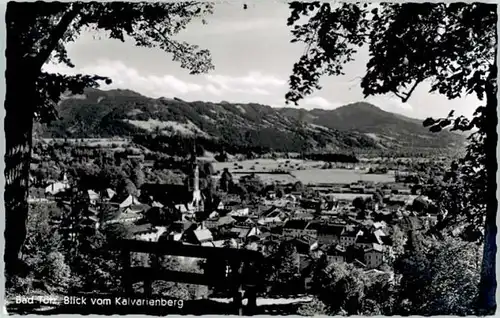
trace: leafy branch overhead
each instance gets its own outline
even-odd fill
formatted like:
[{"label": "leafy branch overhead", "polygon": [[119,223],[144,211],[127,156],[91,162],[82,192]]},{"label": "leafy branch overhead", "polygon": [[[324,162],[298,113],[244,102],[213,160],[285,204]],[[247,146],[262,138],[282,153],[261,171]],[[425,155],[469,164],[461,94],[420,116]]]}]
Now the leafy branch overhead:
[{"label": "leafy branch overhead", "polygon": [[286,96],[287,102],[297,103],[304,97],[321,88],[319,84],[321,77],[343,75],[344,65],[353,60],[360,47],[367,45],[370,56],[367,66],[367,71],[362,80],[361,85],[365,96],[392,93],[406,103],[420,82],[428,81],[431,85],[431,92],[436,91],[452,99],[468,94],[475,94],[481,101],[484,96],[487,83],[495,59],[496,29],[496,6],[487,4],[442,3],[408,4],[335,4],[315,2],[309,3],[293,2],[289,4],[291,12],[287,25],[292,26],[293,42],[301,42],[305,44],[305,51],[294,67],[289,81],[290,89]]},{"label": "leafy branch overhead", "polygon": [[42,2],[11,2],[7,3],[6,18],[7,40],[5,53],[7,64],[5,75],[7,88],[5,103],[6,117],[5,121],[6,161],[5,175],[7,181],[4,194],[6,209],[6,244],[5,255],[6,271],[12,275],[21,268],[19,254],[25,240],[28,211],[27,203],[33,128],[33,119],[48,122],[58,117],[54,106],[61,102],[61,95],[68,92],[75,94],[82,93],[85,88],[96,88],[101,82],[111,83],[111,79],[102,76],[91,74],[66,75],[49,73],[41,69],[47,62],[60,63],[73,69],[74,65],[66,49],[67,44],[76,40],[83,32],[90,31],[119,41],[132,40],[138,46],[160,49],[172,55],[173,59],[193,74],[207,72],[214,68],[209,52],[197,46],[175,40],[175,35],[186,27],[188,23],[196,19],[201,19],[212,12],[212,5],[208,3],[194,2],[157,3],[95,2]]},{"label": "leafy branch overhead", "polygon": [[[468,213],[468,220],[475,224],[479,224],[483,215],[486,192],[484,178],[481,186],[475,187],[481,179],[486,177],[485,135],[493,135],[495,126],[492,122],[496,116],[496,87],[497,67],[495,58],[497,46],[496,24],[497,20],[496,6],[488,4],[443,3],[397,4],[335,4],[315,2],[311,3],[293,2],[289,4],[291,12],[287,25],[292,26],[293,42],[305,43],[305,52],[295,65],[289,81],[290,89],[286,96],[287,101],[297,104],[304,97],[321,88],[319,82],[322,77],[343,75],[344,66],[354,58],[360,47],[367,46],[370,55],[366,72],[360,83],[365,95],[392,94],[406,102],[420,83],[425,82],[430,84],[430,92],[437,92],[452,100],[472,93],[481,101],[486,99],[486,103],[477,107],[474,117],[469,119],[463,116],[455,116],[453,111],[445,118],[427,118],[422,124],[432,132],[438,132],[449,127],[453,130],[473,131],[470,137],[466,156],[460,160],[460,168],[454,169],[455,177],[447,192],[452,192],[458,181],[470,189],[475,189],[475,194],[469,193],[463,196],[465,200],[460,208],[448,206],[443,208],[448,214],[447,222],[455,221],[464,211]],[[442,202],[450,201],[443,198]]]},{"label": "leafy branch overhead", "polygon": [[71,68],[74,66],[65,47],[67,43],[75,41],[83,31],[103,31],[107,37],[122,41],[133,40],[137,46],[160,49],[172,55],[174,61],[179,62],[181,67],[188,69],[191,74],[204,73],[214,69],[209,51],[198,46],[175,40],[174,36],[186,27],[189,22],[212,13],[212,4],[195,2],[163,3],[134,3],[118,2],[102,3],[98,2],[50,3],[37,2],[28,4],[16,3],[9,7],[8,29],[16,31],[9,46],[9,50],[16,51],[18,61],[30,66],[31,74],[36,80],[39,95],[36,113],[36,118],[45,121],[53,120],[56,116],[53,106],[60,101],[60,95],[65,92],[82,93],[85,87],[97,87],[102,80],[110,85],[111,79],[100,76],[79,75],[73,76],[46,73],[41,71],[42,66],[48,62],[61,63]]},{"label": "leafy branch overhead", "polygon": [[289,91],[285,96],[287,102],[296,104],[306,96],[321,88],[320,82],[321,77],[343,75],[344,66],[353,60],[360,47],[367,46],[369,55],[366,72],[361,81],[361,87],[365,96],[391,93],[406,103],[420,83],[430,84],[430,93],[437,92],[451,100],[469,95],[477,97],[481,102],[472,118],[456,117],[452,111],[446,118],[434,119],[428,117],[423,124],[435,133],[451,126],[451,130],[471,131],[465,156],[452,166],[437,199],[442,218],[435,229],[439,232],[457,224],[477,233],[476,237],[484,239],[483,258],[479,290],[478,305],[486,315],[496,311],[495,291],[496,287],[495,268],[497,226],[496,173],[498,165],[495,151],[497,143],[497,49],[497,8],[496,4],[480,3],[422,3],[334,4],[315,2],[309,3],[291,2],[288,25],[292,27],[293,42],[304,43],[304,53],[295,64],[289,80]]}]

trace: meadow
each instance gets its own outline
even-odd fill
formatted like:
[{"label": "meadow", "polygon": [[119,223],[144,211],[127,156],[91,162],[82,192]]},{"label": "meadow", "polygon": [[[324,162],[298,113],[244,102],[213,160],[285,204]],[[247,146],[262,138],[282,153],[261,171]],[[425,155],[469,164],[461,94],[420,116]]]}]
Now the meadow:
[{"label": "meadow", "polygon": [[248,160],[233,162],[214,162],[214,167],[215,171],[221,171],[225,168],[232,172],[234,171],[249,172],[266,172],[268,173],[277,170],[290,172],[296,170],[304,169],[321,168],[324,164],[324,162],[318,161],[307,161],[299,159],[257,159],[255,160]]},{"label": "meadow", "polygon": [[110,147],[114,146],[114,148],[121,147],[125,147],[131,143],[129,139],[123,138],[43,138],[44,142],[58,144],[62,144],[66,143],[70,145],[92,147]]},{"label": "meadow", "polygon": [[257,174],[266,183],[271,183],[275,181],[282,183],[290,183],[299,181],[305,184],[320,184],[324,183],[339,184],[348,184],[360,181],[368,181],[378,183],[382,183],[395,182],[394,174],[391,172],[387,174],[366,174],[364,170],[344,169],[322,169],[324,162],[318,161],[308,161],[297,159],[260,159],[256,160],[249,160],[234,162],[214,162],[214,169],[220,173],[226,168],[232,173],[235,180],[251,173]]},{"label": "meadow", "polygon": [[304,184],[317,184],[322,183],[345,184],[349,184],[361,181],[365,181],[377,183],[384,183],[395,182],[395,178],[393,174],[367,174],[363,171],[346,169],[308,169],[306,170],[302,170],[290,172],[293,176]]}]

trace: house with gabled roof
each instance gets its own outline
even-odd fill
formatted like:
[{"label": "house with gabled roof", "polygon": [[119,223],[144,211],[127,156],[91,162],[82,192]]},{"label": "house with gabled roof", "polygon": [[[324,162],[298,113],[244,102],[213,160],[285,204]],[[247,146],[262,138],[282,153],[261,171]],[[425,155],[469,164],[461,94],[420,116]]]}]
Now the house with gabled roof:
[{"label": "house with gabled roof", "polygon": [[367,231],[362,231],[361,235],[356,236],[355,245],[357,246],[364,249],[370,248],[374,243],[378,244],[382,244],[382,241],[373,232]]},{"label": "house with gabled roof", "polygon": [[210,218],[204,221],[206,227],[210,229],[215,228],[217,228],[229,226],[237,222],[236,221],[233,217],[232,217],[228,215],[222,217]]},{"label": "house with gabled roof", "polygon": [[357,237],[363,233],[362,231],[354,227],[346,227],[346,228],[343,232],[340,237],[340,244],[344,246],[350,246],[355,244],[356,240]]},{"label": "house with gabled roof", "polygon": [[153,207],[163,208],[165,206],[161,203],[156,201],[153,201],[151,205]]},{"label": "house with gabled roof", "polygon": [[384,249],[382,245],[378,244],[372,244],[371,248],[366,249],[364,255],[365,265],[366,263],[367,268],[376,268],[383,264],[385,260],[384,251]]},{"label": "house with gabled roof", "polygon": [[382,221],[378,221],[380,222],[373,222],[372,227],[376,230],[380,229],[384,229],[386,226],[387,228],[387,226],[386,222]]},{"label": "house with gabled roof", "polygon": [[213,236],[210,230],[205,228],[203,229],[197,229],[193,232],[196,238],[196,241],[200,244],[205,243],[203,242],[213,241]]},{"label": "house with gabled roof", "polygon": [[317,236],[320,243],[325,244],[335,244],[339,242],[340,242],[340,238],[345,229],[345,225],[325,224],[323,224],[319,227],[318,232],[318,236]]},{"label": "house with gabled roof", "polygon": [[209,229],[198,227],[198,225],[194,224],[193,225],[182,233],[182,235],[181,240],[186,243],[190,244],[201,245],[201,244],[206,242],[213,241],[213,238],[212,233]]},{"label": "house with gabled roof", "polygon": [[87,190],[87,194],[91,205],[96,205],[100,198],[99,194],[92,190]]},{"label": "house with gabled roof", "polygon": [[260,236],[261,232],[258,227],[254,226],[242,227],[244,226],[236,226],[232,228],[231,228],[229,232],[232,237],[236,239],[241,243],[247,242],[250,238],[254,237],[258,238]]},{"label": "house with gabled roof", "polygon": [[151,241],[155,242],[159,240],[160,236],[166,231],[166,227],[155,227],[151,224],[150,223],[146,223],[146,224],[137,225],[133,225],[130,229],[130,231],[132,238],[138,240]]},{"label": "house with gabled roof", "polygon": [[373,231],[374,235],[381,240],[381,238],[387,236],[387,234],[383,231],[385,230],[380,229],[376,229],[378,230]]},{"label": "house with gabled roof", "polygon": [[69,189],[70,189],[70,185],[66,182],[57,181],[48,185],[45,189],[45,193],[49,195],[55,195],[59,193],[63,192]]},{"label": "house with gabled roof", "polygon": [[304,231],[309,223],[309,221],[305,220],[291,219],[293,220],[289,220],[284,224],[283,229],[283,236],[291,238],[298,237],[304,235]]},{"label": "house with gabled roof", "polygon": [[147,212],[151,207],[149,205],[143,204],[133,204],[135,205],[131,205],[125,208],[124,209],[124,213],[128,213],[143,214]]},{"label": "house with gabled roof", "polygon": [[336,244],[335,245],[331,245],[326,251],[326,257],[329,263],[330,262],[345,262],[346,260],[346,252],[345,248],[340,245]]},{"label": "house with gabled roof", "polygon": [[139,202],[138,198],[132,195],[129,195],[125,198],[121,198],[115,197],[116,199],[112,201],[119,203],[119,207],[124,209],[133,205],[140,205],[143,203]]},{"label": "house with gabled roof", "polygon": [[109,188],[106,189],[102,191],[101,192],[100,196],[103,201],[108,201],[114,198],[116,194],[116,193],[113,189]]},{"label": "house with gabled roof", "polygon": [[248,216],[249,214],[249,208],[243,208],[239,209],[235,209],[230,212],[229,213],[230,216]]},{"label": "house with gabled roof", "polygon": [[189,212],[187,206],[184,204],[177,204],[175,205],[175,209],[176,209],[183,214],[185,214]]}]

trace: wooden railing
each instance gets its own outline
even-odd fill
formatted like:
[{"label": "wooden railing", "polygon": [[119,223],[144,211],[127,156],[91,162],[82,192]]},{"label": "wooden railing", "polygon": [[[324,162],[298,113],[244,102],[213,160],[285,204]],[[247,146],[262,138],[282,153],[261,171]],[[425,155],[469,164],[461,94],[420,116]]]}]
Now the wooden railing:
[{"label": "wooden railing", "polygon": [[[152,296],[152,283],[159,280],[182,283],[211,286],[224,287],[231,291],[233,299],[233,305],[239,315],[254,313],[256,306],[256,290],[259,284],[259,278],[249,265],[262,262],[262,254],[256,251],[227,248],[206,247],[193,245],[187,245],[173,241],[153,242],[134,240],[121,240],[115,244],[121,250],[123,266],[122,282],[125,294],[133,294],[133,284],[137,282],[143,282],[145,296]],[[193,273],[169,270],[161,267],[158,261],[159,256],[182,256],[209,260],[213,259],[229,265],[231,271],[230,275],[222,276],[212,275],[208,272],[200,273]],[[151,267],[137,266],[132,266],[130,255],[134,253],[146,253],[151,256],[152,262]],[[243,296],[249,300],[245,309],[242,304]]]}]

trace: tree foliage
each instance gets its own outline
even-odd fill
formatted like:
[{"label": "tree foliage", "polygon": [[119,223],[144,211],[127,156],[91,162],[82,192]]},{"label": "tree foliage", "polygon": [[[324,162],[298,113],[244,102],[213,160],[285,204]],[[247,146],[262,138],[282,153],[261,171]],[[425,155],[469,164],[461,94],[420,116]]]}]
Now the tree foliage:
[{"label": "tree foliage", "polygon": [[299,264],[299,256],[295,246],[290,241],[285,241],[280,244],[276,252],[271,255],[269,259],[269,262],[271,273],[269,280],[272,286],[272,292],[279,294],[292,294],[297,291],[298,285],[300,283]]},{"label": "tree foliage", "polygon": [[329,311],[333,314],[339,314],[345,310],[348,314],[359,314],[362,307],[362,300],[364,297],[364,283],[362,271],[358,269],[354,268],[352,264],[340,263],[331,263],[322,270],[317,272],[317,275],[314,277],[316,289],[315,290],[319,299],[328,306]]},{"label": "tree foliage", "polygon": [[32,142],[33,120],[48,122],[57,117],[54,106],[60,101],[63,93],[82,93],[84,88],[97,86],[104,81],[109,84],[111,79],[96,75],[79,74],[72,76],[47,72],[41,69],[46,62],[53,62],[74,67],[65,47],[67,43],[75,41],[81,33],[87,30],[103,31],[107,37],[120,40],[132,40],[138,46],[160,49],[172,55],[174,61],[179,62],[181,67],[186,68],[193,74],[202,73],[213,69],[209,52],[194,45],[175,40],[173,36],[184,28],[191,21],[211,13],[212,5],[208,3],[191,2],[173,3],[129,3],[123,2],[101,3],[97,2],[49,3],[36,2],[32,3],[10,2],[7,6],[6,18],[7,40],[6,58],[7,62],[6,76],[7,90],[5,106],[6,116],[5,132],[6,138],[6,190],[5,194],[6,210],[6,250],[5,254],[6,268],[9,273],[16,273],[20,250],[25,238],[28,209],[26,202]]},{"label": "tree foliage", "polygon": [[8,279],[6,283],[6,288],[8,293],[24,293],[38,289],[54,291],[60,291],[67,287],[70,271],[66,261],[60,251],[62,247],[62,238],[60,233],[54,231],[51,221],[53,216],[45,206],[36,205],[31,207],[30,215],[27,222],[27,239],[22,251],[24,260],[31,270],[29,273],[25,273],[16,279]]},{"label": "tree foliage", "polygon": [[363,211],[364,211],[366,207],[366,203],[364,198],[360,196],[358,197],[356,197],[353,201],[353,203],[352,203],[355,208],[360,210]]},{"label": "tree foliage", "polygon": [[[470,243],[465,243],[455,239],[448,238],[444,241],[424,240],[423,249],[410,250],[400,257],[395,264],[396,273],[401,275],[399,294],[400,300],[399,314],[404,315],[410,314],[417,315],[472,315],[477,314],[475,305],[479,290],[480,270],[480,254],[478,246]],[[450,258],[456,261],[450,262]]]},{"label": "tree foliage", "polygon": [[327,307],[322,301],[315,297],[314,297],[311,302],[309,302],[305,304],[298,308],[297,313],[302,316],[313,317],[311,316],[322,315],[328,316],[330,313]]},{"label": "tree foliage", "polygon": [[137,195],[138,191],[138,190],[134,183],[129,179],[124,179],[119,185],[118,190],[117,188],[117,193],[122,196],[126,197],[129,195],[133,195],[133,196]]},{"label": "tree foliage", "polygon": [[441,224],[441,229],[454,222],[465,220],[474,229],[483,229],[485,242],[482,272],[480,303],[485,312],[491,313],[496,309],[495,296],[496,215],[497,209],[495,173],[497,169],[496,155],[492,150],[496,149],[497,137],[496,127],[497,123],[497,5],[478,3],[469,4],[463,3],[389,3],[370,5],[291,2],[291,14],[287,24],[292,26],[293,42],[303,42],[307,49],[295,65],[289,81],[290,90],[286,95],[287,101],[295,103],[320,88],[319,81],[322,76],[342,76],[345,64],[353,60],[360,47],[367,45],[370,56],[366,72],[361,81],[361,86],[365,95],[392,94],[406,102],[420,83],[430,84],[430,92],[437,92],[451,99],[472,95],[482,101],[471,120],[461,116],[456,117],[452,111],[446,118],[435,119],[429,118],[423,123],[434,132],[438,132],[450,126],[454,130],[468,131],[475,130],[470,136],[466,155],[453,169],[457,176],[444,192],[440,200],[446,216]]},{"label": "tree foliage", "polygon": [[361,46],[368,45],[370,56],[366,73],[361,83],[365,95],[393,93],[406,102],[416,86],[426,80],[431,80],[431,91],[437,91],[451,99],[474,92],[480,100],[484,97],[488,78],[495,60],[496,26],[495,6],[487,4],[391,4],[371,5],[292,2],[290,3],[291,13],[288,23],[292,27],[293,42],[302,42],[306,44],[306,51],[295,65],[290,81],[290,91],[287,95],[287,101],[296,102],[320,87],[318,82],[323,75],[335,76],[343,74],[344,65],[352,60]]},{"label": "tree foliage", "polygon": [[137,188],[140,188],[145,182],[145,174],[143,171],[141,166],[139,165],[138,165],[134,167],[131,174],[131,180]]},{"label": "tree foliage", "polygon": [[225,192],[229,192],[234,185],[232,174],[229,172],[228,168],[224,168],[224,169],[221,175],[220,181],[220,189]]}]

